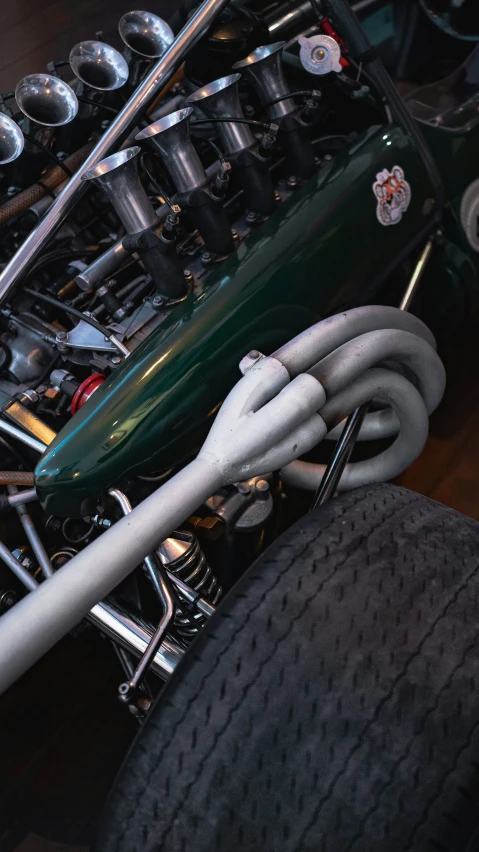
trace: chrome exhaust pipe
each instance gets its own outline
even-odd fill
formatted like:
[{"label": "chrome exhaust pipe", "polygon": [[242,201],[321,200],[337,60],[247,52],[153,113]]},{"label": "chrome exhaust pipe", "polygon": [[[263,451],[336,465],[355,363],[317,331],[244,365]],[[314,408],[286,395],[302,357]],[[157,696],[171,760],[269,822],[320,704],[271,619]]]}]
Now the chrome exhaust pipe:
[{"label": "chrome exhaust pipe", "polygon": [[120,36],[125,45],[124,57],[130,68],[130,84],[135,87],[139,83],[152,60],[160,58],[167,50],[174,40],[174,33],[166,22],[158,16],[152,13],[144,11],[130,11],[121,17],[118,27]]},{"label": "chrome exhaust pipe", "polygon": [[11,118],[4,114],[0,114],[0,165],[4,165],[13,161],[19,157],[23,150],[25,141],[22,131],[16,122]]},{"label": "chrome exhaust pipe", "polygon": [[[87,40],[79,43],[72,48],[69,57],[69,62],[73,72],[78,80],[76,91],[78,98],[84,95],[93,100],[100,101],[104,98],[106,93],[117,90],[127,82],[129,73],[128,65],[124,57],[114,48],[102,42]],[[96,112],[96,108],[90,104],[81,104],[79,110],[84,115],[90,115]]]},{"label": "chrome exhaust pipe", "polygon": [[104,191],[128,234],[135,234],[155,226],[158,222],[158,218],[150,201],[140,181],[138,163],[139,145],[124,150],[110,156],[101,161],[83,175],[83,181],[95,181]]},{"label": "chrome exhaust pipe", "polygon": [[240,184],[244,192],[247,207],[262,215],[270,215],[275,208],[274,186],[268,168],[268,157],[260,153],[259,147],[249,125],[244,123],[245,119],[240,101],[238,85],[242,75],[237,73],[219,79],[199,89],[187,97],[186,103],[200,109],[205,116],[212,119],[237,118],[238,122],[218,121],[217,129],[224,151],[241,177]]}]

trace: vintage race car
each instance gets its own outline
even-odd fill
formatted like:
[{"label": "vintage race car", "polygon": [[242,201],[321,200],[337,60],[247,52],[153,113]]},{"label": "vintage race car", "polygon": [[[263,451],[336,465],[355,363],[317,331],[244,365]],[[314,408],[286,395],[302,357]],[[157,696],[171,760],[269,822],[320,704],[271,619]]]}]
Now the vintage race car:
[{"label": "vintage race car", "polygon": [[[468,322],[479,291],[479,29],[474,2],[278,2],[187,1],[167,24],[156,12],[130,11],[119,22],[118,47],[93,39],[73,45],[69,59],[25,77],[0,101],[0,446],[0,506],[6,521],[0,547],[0,691],[4,691],[84,618],[112,642],[120,659],[118,698],[142,725],[109,800],[95,847],[97,852],[246,850],[439,850],[473,852],[478,846],[476,680],[479,666],[476,605],[478,524],[390,483],[420,454],[428,437],[428,419],[443,397],[447,377],[437,349]],[[351,461],[356,442],[370,442],[370,451]]]}]

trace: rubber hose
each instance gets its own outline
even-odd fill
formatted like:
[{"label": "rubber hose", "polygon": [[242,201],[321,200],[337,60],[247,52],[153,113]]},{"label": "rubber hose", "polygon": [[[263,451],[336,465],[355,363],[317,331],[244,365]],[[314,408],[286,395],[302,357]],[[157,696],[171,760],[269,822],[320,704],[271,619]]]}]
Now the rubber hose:
[{"label": "rubber hose", "polygon": [[[40,177],[42,184],[35,183],[7,201],[0,206],[0,225],[4,224],[14,217],[22,213],[45,196],[48,190],[53,190],[67,179],[67,174],[60,166],[56,166]],[[66,166],[70,172],[75,172],[82,164],[86,159],[93,147],[93,143],[89,143],[78,150],[64,161]]]},{"label": "rubber hose", "polygon": [[343,36],[354,59],[367,65],[368,72],[378,89],[384,96],[391,110],[392,117],[413,140],[422,159],[432,184],[438,206],[438,214],[442,211],[445,201],[444,187],[439,171],[428,147],[417,124],[409,112],[402,98],[368,38],[359,20],[347,0],[327,0],[327,7],[333,22],[339,33]]},{"label": "rubber hose", "polygon": [[[370,460],[350,464],[346,466],[338,486],[339,491],[351,490],[370,483],[390,480],[402,473],[423,450],[428,434],[428,416],[425,404],[418,390],[405,378],[399,374],[378,368],[368,370],[352,385],[343,390],[321,409],[321,415],[326,423],[330,424],[346,416],[364,403],[374,398],[389,405],[396,412],[400,425],[399,435],[390,447]],[[281,474],[284,481],[290,485],[312,491],[316,491],[320,484],[326,469],[325,465],[310,463],[297,460],[282,469]]]},{"label": "rubber hose", "polygon": [[2,486],[13,485],[29,487],[34,487],[34,476],[33,472],[23,471],[0,471],[0,485]]}]

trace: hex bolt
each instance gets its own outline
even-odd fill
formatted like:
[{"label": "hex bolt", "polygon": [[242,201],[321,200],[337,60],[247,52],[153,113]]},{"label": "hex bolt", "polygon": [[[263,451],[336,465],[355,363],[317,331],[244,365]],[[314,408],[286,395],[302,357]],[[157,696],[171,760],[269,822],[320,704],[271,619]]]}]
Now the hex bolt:
[{"label": "hex bolt", "polygon": [[111,358],[111,363],[114,365],[118,365],[123,362],[122,361],[123,359],[119,356],[116,355]]},{"label": "hex bolt", "polygon": [[248,353],[248,357],[252,359],[257,360],[260,356],[261,353],[257,350],[252,350]]},{"label": "hex bolt", "polygon": [[291,189],[295,189],[298,185],[298,180],[296,176],[292,175],[288,178],[287,182],[287,186]]},{"label": "hex bolt", "polygon": [[65,332],[58,332],[56,335],[56,341],[61,343],[64,342],[68,341],[68,334]]},{"label": "hex bolt", "polygon": [[184,269],[184,277],[187,284],[191,283],[192,282],[194,277],[192,272],[188,268]]}]

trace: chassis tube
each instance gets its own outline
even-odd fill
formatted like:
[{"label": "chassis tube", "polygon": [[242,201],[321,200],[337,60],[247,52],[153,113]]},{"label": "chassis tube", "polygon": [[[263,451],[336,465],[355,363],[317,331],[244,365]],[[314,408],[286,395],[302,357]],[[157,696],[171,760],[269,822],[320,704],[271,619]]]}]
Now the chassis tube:
[{"label": "chassis tube", "polygon": [[222,475],[206,461],[196,459],[139,505],[131,515],[125,516],[70,561],[2,617],[0,629],[0,694],[34,663],[119,584],[144,557],[155,550],[164,538],[222,484]]},{"label": "chassis tube", "polygon": [[113,146],[118,145],[152,99],[169,80],[181,65],[189,49],[196,44],[215,17],[230,0],[205,0],[187,22],[166,52],[158,61],[147,76],[140,84],[81,166],[68,182],[47,213],[26,239],[0,275],[0,306],[12,295],[15,288],[54,233],[61,225],[85,190],[86,185],[82,178],[85,173],[111,152]]}]

